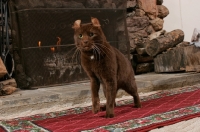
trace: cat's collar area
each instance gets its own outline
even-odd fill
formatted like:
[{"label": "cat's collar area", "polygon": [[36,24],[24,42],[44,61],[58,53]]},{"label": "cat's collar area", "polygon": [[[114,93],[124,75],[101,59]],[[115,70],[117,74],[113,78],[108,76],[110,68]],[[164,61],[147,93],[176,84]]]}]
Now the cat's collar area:
[{"label": "cat's collar area", "polygon": [[94,55],[91,55],[90,58],[92,60],[96,59],[95,58]]}]

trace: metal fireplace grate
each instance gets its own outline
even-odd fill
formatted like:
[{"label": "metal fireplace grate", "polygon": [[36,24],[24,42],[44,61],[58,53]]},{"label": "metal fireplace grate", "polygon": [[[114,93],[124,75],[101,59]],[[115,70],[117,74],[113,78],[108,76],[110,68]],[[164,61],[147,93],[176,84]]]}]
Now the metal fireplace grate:
[{"label": "metal fireplace grate", "polygon": [[[95,17],[99,19],[104,32],[110,44],[116,47],[125,54],[128,55],[129,53],[129,42],[127,38],[127,34],[125,21],[126,13],[126,8],[121,6],[110,9],[102,8],[101,7],[95,8],[82,8],[82,6],[79,8],[70,8],[68,7],[70,3],[66,0],[59,0],[59,2],[67,3],[69,4],[61,4],[61,7],[54,7],[56,2],[45,0],[39,2],[39,5],[32,3],[38,1],[33,1],[29,0],[23,3],[16,0],[11,0],[10,3],[12,22],[12,31],[14,31],[13,42],[21,58],[23,67],[25,72],[27,76],[31,78],[32,84],[31,82],[31,87],[46,86],[69,83],[88,79],[80,65],[80,61],[78,55],[73,58],[75,47],[73,37],[73,30],[71,27],[75,20],[81,19],[83,23],[90,22],[90,17]],[[84,5],[84,3],[79,2],[80,0],[74,2]],[[48,1],[50,4],[44,3]],[[124,2],[121,4],[124,5]]]}]

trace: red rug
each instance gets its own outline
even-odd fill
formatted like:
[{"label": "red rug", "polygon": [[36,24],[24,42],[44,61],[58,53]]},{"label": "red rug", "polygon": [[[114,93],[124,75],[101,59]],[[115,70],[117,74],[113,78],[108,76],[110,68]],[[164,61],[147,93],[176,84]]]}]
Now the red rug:
[{"label": "red rug", "polygon": [[104,119],[105,112],[100,112],[97,114],[92,114],[91,107],[76,108],[65,110],[66,111],[55,112],[27,117],[5,121],[0,121],[0,132],[27,132],[31,131],[42,132],[50,131],[57,132],[76,132],[80,131],[89,132],[95,132],[124,131],[137,131],[141,132],[144,131],[148,131],[155,128],[164,126],[185,120],[200,116],[200,86],[193,86],[191,87],[183,88],[179,90],[164,91],[148,96],[141,98],[143,107],[139,109],[137,108],[133,108],[132,100],[126,100],[117,102],[117,106],[115,109],[115,117],[110,119]]}]

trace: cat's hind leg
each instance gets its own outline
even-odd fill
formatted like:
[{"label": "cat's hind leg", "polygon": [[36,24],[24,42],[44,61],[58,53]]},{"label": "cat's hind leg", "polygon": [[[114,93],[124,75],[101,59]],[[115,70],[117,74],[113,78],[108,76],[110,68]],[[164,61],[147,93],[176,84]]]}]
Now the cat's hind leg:
[{"label": "cat's hind leg", "polygon": [[131,82],[127,84],[126,82],[126,88],[123,89],[129,94],[132,95],[134,100],[134,105],[135,103],[134,107],[139,108],[141,108],[142,107],[139,96],[137,90],[137,86],[135,80],[131,80]]}]

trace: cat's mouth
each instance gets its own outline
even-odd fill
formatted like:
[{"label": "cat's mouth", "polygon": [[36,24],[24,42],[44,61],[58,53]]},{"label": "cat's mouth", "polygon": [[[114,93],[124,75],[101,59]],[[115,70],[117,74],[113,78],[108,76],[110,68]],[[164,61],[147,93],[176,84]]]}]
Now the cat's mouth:
[{"label": "cat's mouth", "polygon": [[83,49],[83,51],[89,51],[93,49],[89,46],[85,46],[81,49]]}]

